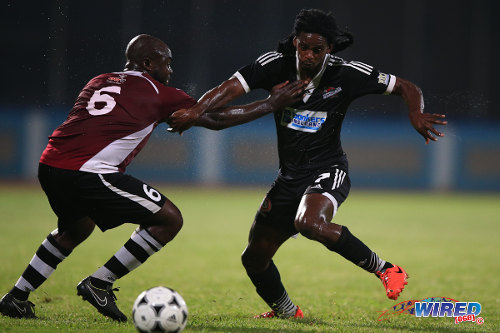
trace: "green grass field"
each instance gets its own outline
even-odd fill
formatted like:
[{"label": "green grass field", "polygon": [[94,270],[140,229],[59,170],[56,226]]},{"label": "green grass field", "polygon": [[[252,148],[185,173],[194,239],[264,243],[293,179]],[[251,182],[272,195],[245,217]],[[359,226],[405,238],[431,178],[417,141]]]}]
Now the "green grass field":
[{"label": "green grass field", "polygon": [[[141,267],[116,283],[121,289],[117,294],[119,307],[130,317],[133,301],[141,291],[154,286],[163,285],[176,289],[184,296],[189,308],[189,318],[185,332],[453,332],[500,331],[499,243],[500,229],[500,195],[407,193],[397,192],[353,191],[335,218],[338,223],[349,226],[350,230],[383,258],[405,267],[410,276],[409,284],[397,302],[387,299],[381,284],[376,278],[319,245],[304,238],[290,239],[276,255],[275,260],[292,300],[304,310],[304,320],[256,320],[250,316],[269,310],[256,294],[240,263],[240,256],[246,244],[247,233],[256,210],[266,189],[219,189],[167,187],[160,188],[183,212],[185,223],[178,237]],[[36,304],[37,320],[18,320],[0,316],[0,332],[135,332],[132,321],[118,324],[106,319],[76,295],[76,283],[93,272],[121,247],[135,227],[131,225],[125,225],[102,234],[98,230],[70,256],[30,299]],[[4,185],[0,187],[1,232],[0,237],[0,293],[4,294],[11,288],[46,235],[55,228],[55,217],[39,187],[20,187]],[[407,315],[396,316],[387,321],[377,321],[381,311],[387,310],[400,301],[422,299],[434,296],[443,296],[462,301],[478,301],[482,306],[483,325],[468,322],[455,325],[452,318],[417,318]]]}]

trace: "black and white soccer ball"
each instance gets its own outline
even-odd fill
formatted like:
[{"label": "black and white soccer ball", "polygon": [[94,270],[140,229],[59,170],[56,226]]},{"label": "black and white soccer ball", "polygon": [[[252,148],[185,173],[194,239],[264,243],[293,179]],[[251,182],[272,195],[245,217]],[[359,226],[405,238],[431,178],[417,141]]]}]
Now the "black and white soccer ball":
[{"label": "black and white soccer ball", "polygon": [[135,326],[139,332],[143,332],[147,333],[152,332],[181,332],[185,327],[187,322],[188,312],[186,303],[180,294],[174,290],[166,287],[159,286],[144,291],[139,295],[134,303],[132,311],[132,315]]}]

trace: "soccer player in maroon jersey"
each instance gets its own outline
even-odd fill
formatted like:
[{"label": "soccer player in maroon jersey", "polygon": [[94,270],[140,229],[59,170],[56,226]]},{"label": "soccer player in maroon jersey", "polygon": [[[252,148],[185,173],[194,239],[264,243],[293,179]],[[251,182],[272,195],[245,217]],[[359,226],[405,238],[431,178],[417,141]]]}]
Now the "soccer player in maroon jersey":
[{"label": "soccer player in maroon jersey", "polygon": [[[260,88],[269,90],[279,81],[302,79],[309,82],[304,97],[293,105],[274,112],[278,141],[279,164],[280,168],[278,176],[264,200],[251,227],[248,244],[242,256],[242,261],[247,273],[260,297],[269,305],[271,311],[256,317],[304,317],[301,309],[292,302],[283,285],[277,268],[272,259],[279,247],[293,235],[299,233],[322,244],[329,250],[339,254],[348,260],[380,278],[390,299],[397,299],[407,282],[407,275],[404,269],[382,259],[349,231],[347,227],[331,222],[339,207],[346,198],[350,189],[347,158],[342,148],[340,137],[341,126],[349,105],[354,99],[367,94],[393,94],[401,96],[408,106],[410,122],[428,143],[444,135],[434,128],[434,124],[445,125],[444,115],[424,113],[423,97],[419,88],[412,83],[391,74],[386,74],[367,64],[357,61],[346,61],[333,55],[352,44],[352,35],[339,29],[333,16],[319,10],[300,10],[296,18],[292,34],[278,46],[278,50],[263,54],[253,63],[239,69],[232,78],[206,93],[193,108],[174,113],[169,121],[174,131],[182,132],[197,122],[204,110],[225,104],[250,90]],[[230,120],[226,119],[225,126],[230,126]],[[239,116],[235,114],[233,118],[236,123]]]},{"label": "soccer player in maroon jersey", "polygon": [[[77,294],[90,303],[102,314],[118,321],[126,321],[126,316],[116,307],[113,283],[140,265],[174,238],[181,228],[183,220],[179,209],[156,189],[124,172],[126,167],[146,143],[154,128],[161,122],[165,122],[174,111],[192,106],[197,102],[181,90],[167,86],[171,75],[172,52],[161,39],[146,35],[139,35],[132,39],[126,49],[127,62],[124,71],[104,74],[91,79],[80,93],[66,120],[52,134],[40,160],[38,178],[58,219],[58,227],[48,235],[36,252],[28,266],[14,286],[0,301],[0,313],[11,317],[26,318],[35,318],[34,304],[28,300],[29,294],[40,286],[72,251],[92,233],[96,225],[103,231],[114,228],[124,223],[133,223],[139,225],[121,249],[98,270],[80,282],[77,287]],[[212,114],[208,113],[200,119],[199,124],[210,127],[215,123],[222,123],[225,117],[235,114],[244,113],[240,121],[247,121],[295,102],[300,99],[303,92],[303,82],[285,83],[276,86],[269,98],[246,105],[223,108]]]}]

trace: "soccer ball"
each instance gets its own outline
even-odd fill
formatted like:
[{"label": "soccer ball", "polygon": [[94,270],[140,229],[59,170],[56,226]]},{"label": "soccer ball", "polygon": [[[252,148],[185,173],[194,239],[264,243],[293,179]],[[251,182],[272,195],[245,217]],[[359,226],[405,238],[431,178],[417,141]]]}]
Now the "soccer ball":
[{"label": "soccer ball", "polygon": [[139,332],[180,332],[185,328],[187,321],[188,311],[186,303],[180,294],[174,290],[166,287],[158,286],[142,292],[135,301],[132,310],[132,315],[135,326]]}]

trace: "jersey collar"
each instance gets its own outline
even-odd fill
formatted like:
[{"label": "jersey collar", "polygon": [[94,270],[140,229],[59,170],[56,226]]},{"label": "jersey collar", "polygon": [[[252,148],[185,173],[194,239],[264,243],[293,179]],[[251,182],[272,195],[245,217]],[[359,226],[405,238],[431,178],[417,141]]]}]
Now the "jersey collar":
[{"label": "jersey collar", "polygon": [[[326,54],[321,69],[316,75],[310,82],[306,88],[306,93],[305,93],[303,98],[303,102],[306,103],[309,98],[317,87],[318,87],[325,70],[327,68],[329,59],[330,59],[330,54]],[[296,72],[297,80],[300,80],[299,63],[298,53],[296,50]]]}]

